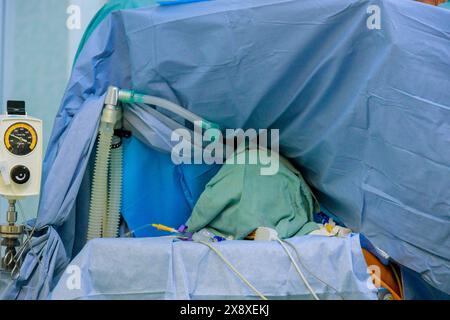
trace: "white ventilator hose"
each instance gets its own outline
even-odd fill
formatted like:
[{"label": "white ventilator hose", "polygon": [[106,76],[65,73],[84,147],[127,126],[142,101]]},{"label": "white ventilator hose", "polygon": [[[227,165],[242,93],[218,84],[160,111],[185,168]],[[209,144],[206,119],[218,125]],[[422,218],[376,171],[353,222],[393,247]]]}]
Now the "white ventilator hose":
[{"label": "white ventilator hose", "polygon": [[195,125],[200,125],[204,129],[214,128],[218,128],[217,125],[202,118],[190,111],[183,107],[168,100],[154,96],[140,94],[133,91],[125,90],[120,90],[119,95],[119,101],[126,103],[142,103],[157,106],[161,108],[169,111],[187,120]]},{"label": "white ventilator hose", "polygon": [[[114,238],[118,236],[120,217],[122,190],[123,146],[121,145],[120,146],[111,150],[111,159],[109,169],[109,185],[107,214],[104,218],[103,237],[112,237]],[[121,144],[121,138],[114,135],[113,140],[113,144]]]},{"label": "white ventilator hose", "polygon": [[202,122],[203,120],[202,118],[198,116],[186,109],[168,100],[164,99],[158,97],[145,95],[142,100],[145,103],[151,105],[155,105],[170,111],[193,123],[198,122]]},{"label": "white ventilator hose", "polygon": [[92,183],[87,236],[87,240],[102,237],[103,217],[107,210],[107,196],[108,174],[111,146],[114,130],[114,125],[110,123],[101,122],[99,131],[94,168]]}]

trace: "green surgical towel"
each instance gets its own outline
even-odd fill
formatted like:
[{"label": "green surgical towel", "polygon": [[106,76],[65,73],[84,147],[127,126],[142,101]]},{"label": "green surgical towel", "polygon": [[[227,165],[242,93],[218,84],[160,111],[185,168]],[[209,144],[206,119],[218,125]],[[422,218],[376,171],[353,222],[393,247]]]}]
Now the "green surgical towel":
[{"label": "green surgical towel", "polygon": [[272,175],[261,175],[260,169],[268,166],[261,163],[268,163],[266,151],[251,150],[245,149],[247,160],[251,154],[263,156],[257,164],[230,164],[228,160],[207,185],[195,206],[191,216],[186,224],[189,232],[195,232],[206,227],[214,234],[235,239],[242,239],[259,227],[269,227],[276,230],[280,238],[288,238],[298,235],[304,235],[317,229],[317,224],[313,222],[313,213],[319,212],[319,204],[301,175],[286,159],[280,157],[278,174]]}]

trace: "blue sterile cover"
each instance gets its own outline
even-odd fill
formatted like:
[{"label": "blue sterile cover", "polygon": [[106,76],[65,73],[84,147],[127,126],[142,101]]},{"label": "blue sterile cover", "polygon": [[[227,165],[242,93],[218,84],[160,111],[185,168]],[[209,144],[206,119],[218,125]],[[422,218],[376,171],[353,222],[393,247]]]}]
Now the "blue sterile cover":
[{"label": "blue sterile cover", "polygon": [[450,10],[406,0],[218,0],[171,6],[162,6],[114,12],[93,32],[79,56],[56,120],[44,165],[44,178],[35,239],[32,243],[46,268],[38,269],[33,253],[29,252],[19,279],[8,292],[9,297],[45,296],[54,284],[54,279],[79,249],[84,238],[89,196],[89,174],[88,167],[105,91],[110,84],[166,98],[225,128],[280,128],[281,153],[293,160],[314,189],[322,205],[349,227],[364,234],[370,241],[401,264],[418,273],[429,283],[444,292],[450,293],[450,147]]},{"label": "blue sterile cover", "polygon": [[[252,290],[220,259],[218,255],[203,244],[158,237],[158,238],[112,239],[96,239],[88,243],[80,253],[71,261],[70,268],[62,276],[52,293],[51,298],[56,300],[69,299],[193,299],[231,299],[238,300],[258,298]],[[289,239],[289,248],[299,260],[306,279],[320,299],[377,299],[376,290],[373,285],[368,285],[371,281],[357,235],[352,235],[345,238],[332,238],[311,235]],[[269,299],[312,299],[311,295],[280,244],[276,241],[222,241],[214,245],[239,271],[250,283]],[[80,268],[80,287],[67,287],[74,268]]]}]

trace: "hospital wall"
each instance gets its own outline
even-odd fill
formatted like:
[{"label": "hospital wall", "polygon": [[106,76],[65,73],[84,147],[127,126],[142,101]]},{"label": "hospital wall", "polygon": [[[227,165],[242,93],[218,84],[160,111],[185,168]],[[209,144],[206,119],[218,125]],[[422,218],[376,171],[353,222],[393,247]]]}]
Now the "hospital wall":
[{"label": "hospital wall", "polygon": [[[52,130],[53,122],[59,107],[70,73],[75,54],[83,34],[91,19],[107,0],[0,0],[0,94],[1,112],[6,113],[6,100],[25,100],[27,105],[27,111],[29,115],[42,119],[44,124],[44,148],[46,148]],[[19,221],[35,217],[37,209],[38,197],[21,200],[19,208]],[[1,198],[0,205],[0,219],[4,221],[7,204],[5,200]]]}]

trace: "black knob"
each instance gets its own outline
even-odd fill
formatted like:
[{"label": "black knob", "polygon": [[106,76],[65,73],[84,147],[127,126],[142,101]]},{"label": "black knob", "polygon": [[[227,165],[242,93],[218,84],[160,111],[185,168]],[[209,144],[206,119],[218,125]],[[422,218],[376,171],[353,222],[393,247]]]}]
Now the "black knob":
[{"label": "black knob", "polygon": [[21,165],[17,165],[11,169],[10,175],[13,182],[17,184],[25,184],[29,180],[31,175],[29,169],[25,166]]}]

